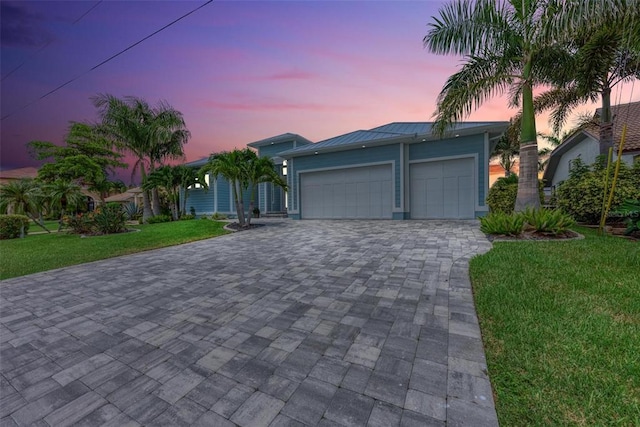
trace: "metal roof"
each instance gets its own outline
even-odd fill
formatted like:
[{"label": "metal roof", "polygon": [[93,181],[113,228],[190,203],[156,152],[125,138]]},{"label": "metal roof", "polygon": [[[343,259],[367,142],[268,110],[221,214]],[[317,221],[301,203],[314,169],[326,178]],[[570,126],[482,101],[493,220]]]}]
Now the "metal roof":
[{"label": "metal roof", "polygon": [[[278,154],[282,157],[295,156],[301,154],[311,153],[319,150],[328,151],[334,151],[342,149],[348,149],[354,146],[366,143],[371,144],[381,145],[387,142],[410,138],[417,139],[419,135],[425,141],[428,139],[440,139],[431,133],[433,122],[394,122],[388,124],[376,127],[369,130],[359,130],[321,141],[317,143],[298,147]],[[457,132],[472,133],[467,131],[474,129],[480,132],[492,127],[500,128],[501,134],[506,128],[509,122],[461,122],[455,124],[450,130],[458,136]]]},{"label": "metal roof", "polygon": [[246,144],[250,147],[256,148],[262,146],[275,144],[284,142],[295,141],[297,145],[303,145],[312,144],[313,142],[297,134],[289,133],[286,133],[279,135],[260,140]]}]

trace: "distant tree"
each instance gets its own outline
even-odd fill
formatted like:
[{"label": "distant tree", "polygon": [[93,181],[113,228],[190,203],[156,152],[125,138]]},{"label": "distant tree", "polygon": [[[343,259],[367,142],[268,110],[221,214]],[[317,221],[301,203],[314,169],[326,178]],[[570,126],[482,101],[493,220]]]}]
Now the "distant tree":
[{"label": "distant tree", "polygon": [[39,183],[32,179],[21,179],[0,186],[0,211],[4,213],[9,213],[25,215],[31,219],[38,225],[48,232],[50,231],[42,224],[43,194],[42,189]]},{"label": "distant tree", "polygon": [[180,215],[186,215],[186,209],[190,188],[194,186],[195,184],[199,184],[206,189],[209,189],[205,179],[199,180],[198,173],[194,168],[189,167],[182,165],[175,166],[176,172],[179,178],[179,184],[182,191],[183,196],[181,200]]},{"label": "distant tree", "polygon": [[[149,172],[153,171],[158,163],[162,163],[165,159],[183,156],[183,146],[188,140],[190,134],[186,127],[182,114],[165,102],[161,102],[155,107],[151,107],[144,99],[132,97],[120,99],[108,94],[101,94],[93,98],[94,105],[98,108],[102,119],[102,131],[123,150],[128,152],[135,156],[136,160],[132,173],[139,172],[143,185]],[[148,191],[143,191],[143,221],[147,221],[153,212]],[[156,207],[156,214],[159,214],[159,202],[153,202]],[[154,192],[154,200],[158,201],[157,192]]]},{"label": "distant tree", "polygon": [[59,146],[50,142],[42,141],[31,141],[28,146],[32,156],[38,160],[48,160],[38,171],[38,177],[41,181],[50,183],[58,179],[75,182],[81,185],[89,186],[104,185],[109,175],[114,173],[116,168],[124,168],[128,165],[120,160],[124,156],[113,149],[113,144],[96,130],[95,126],[84,123],[73,122],[71,126],[63,146]]},{"label": "distant tree", "polygon": [[518,157],[520,148],[519,133],[518,127],[511,121],[510,125],[506,132],[501,136],[491,154],[491,158],[497,158],[500,165],[505,171],[505,176],[508,177],[513,173],[513,169],[515,165],[515,159]]},{"label": "distant tree", "polygon": [[60,179],[46,185],[45,189],[50,195],[52,207],[58,209],[60,213],[58,231],[62,230],[63,220],[64,217],[70,209],[76,211],[86,200],[86,196],[83,194],[80,186],[72,182]]}]

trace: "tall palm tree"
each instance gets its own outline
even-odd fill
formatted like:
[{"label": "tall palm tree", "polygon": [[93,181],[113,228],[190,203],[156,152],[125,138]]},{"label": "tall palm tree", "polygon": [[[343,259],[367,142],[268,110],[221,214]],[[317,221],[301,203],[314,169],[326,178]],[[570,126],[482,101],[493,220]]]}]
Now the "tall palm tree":
[{"label": "tall palm tree", "polygon": [[515,209],[519,211],[529,207],[539,207],[538,186],[538,156],[533,98],[533,89],[536,85],[552,83],[552,76],[557,70],[557,64],[566,63],[567,52],[559,47],[558,41],[569,36],[572,29],[587,22],[599,23],[603,19],[616,13],[615,4],[626,0],[569,0],[563,2],[559,0],[454,0],[441,8],[423,41],[426,48],[433,53],[463,55],[465,60],[460,70],[448,79],[439,95],[434,130],[442,136],[454,121],[458,121],[495,94],[509,93],[511,107],[521,105],[520,154],[520,175]]},{"label": "tall palm tree", "polygon": [[[181,113],[171,107],[165,102],[160,102],[156,108],[152,108],[145,100],[133,97],[126,97],[122,100],[108,94],[102,94],[93,98],[94,105],[98,108],[102,119],[102,130],[122,149],[134,155],[136,159],[132,173],[139,171],[142,185],[146,180],[148,172],[154,170],[156,164],[172,157],[178,157],[183,155],[183,146],[190,136]],[[143,195],[143,221],[147,220],[153,213],[149,193],[144,190]]]},{"label": "tall palm tree", "polygon": [[259,183],[271,183],[286,190],[287,186],[286,182],[276,171],[273,161],[267,157],[258,157],[256,153],[249,149],[245,149],[247,178],[249,183],[250,193],[250,200],[247,220],[247,224],[250,225],[251,219],[255,204],[255,200]]},{"label": "tall palm tree", "polygon": [[244,212],[243,190],[247,189],[248,183],[247,175],[245,171],[245,153],[241,150],[235,150],[228,152],[215,153],[211,155],[206,165],[203,166],[199,172],[200,176],[204,176],[204,174],[209,173],[214,177],[218,175],[222,176],[231,184],[232,190],[232,195],[240,227],[246,227],[246,222]]}]

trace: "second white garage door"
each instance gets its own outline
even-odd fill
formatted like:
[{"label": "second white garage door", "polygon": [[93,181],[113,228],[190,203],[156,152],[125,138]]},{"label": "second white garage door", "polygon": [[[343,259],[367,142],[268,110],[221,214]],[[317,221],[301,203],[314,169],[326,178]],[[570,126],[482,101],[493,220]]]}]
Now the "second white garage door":
[{"label": "second white garage door", "polygon": [[410,164],[410,199],[411,219],[468,219],[473,218],[475,213],[474,184],[474,177],[475,171],[473,158],[458,159]]},{"label": "second white garage door", "polygon": [[303,219],[390,219],[392,215],[392,194],[391,165],[379,165],[377,166],[360,167],[317,172],[301,173],[301,213]]}]

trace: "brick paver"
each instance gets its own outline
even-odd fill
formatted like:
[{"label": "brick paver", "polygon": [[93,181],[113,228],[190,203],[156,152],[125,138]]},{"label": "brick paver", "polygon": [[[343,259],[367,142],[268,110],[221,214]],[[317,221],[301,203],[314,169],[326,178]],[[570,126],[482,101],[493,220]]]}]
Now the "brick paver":
[{"label": "brick paver", "polygon": [[0,425],[189,425],[216,426],[340,425],[344,426],[445,425],[496,426],[497,420],[468,277],[468,259],[491,248],[474,221],[313,221],[263,220],[264,227],[213,239],[2,281],[0,287]]}]

